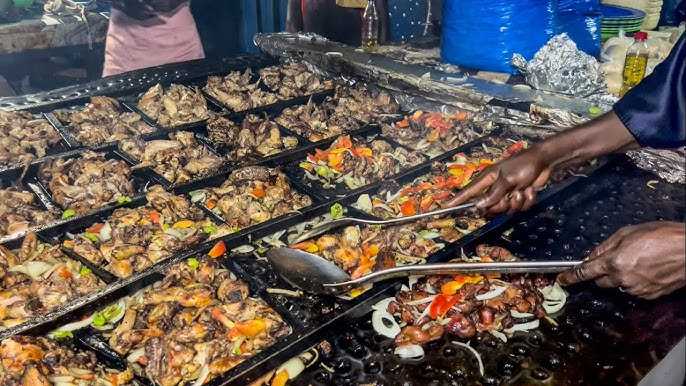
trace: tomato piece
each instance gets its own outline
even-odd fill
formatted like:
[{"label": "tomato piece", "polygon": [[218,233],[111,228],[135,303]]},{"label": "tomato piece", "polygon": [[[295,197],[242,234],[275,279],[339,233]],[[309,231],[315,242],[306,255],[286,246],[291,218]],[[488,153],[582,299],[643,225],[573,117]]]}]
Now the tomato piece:
[{"label": "tomato piece", "polygon": [[220,240],[214,245],[208,253],[209,256],[213,258],[217,258],[223,255],[226,251],[226,246],[224,242],[225,241]]},{"label": "tomato piece", "polygon": [[460,300],[460,296],[456,295],[450,295],[438,294],[434,299],[430,305],[429,312],[429,318],[436,319],[440,316],[444,316],[450,308],[456,304]]},{"label": "tomato piece", "polygon": [[395,123],[395,126],[399,128],[405,128],[409,127],[410,123],[406,116],[404,119]]},{"label": "tomato piece", "polygon": [[352,141],[350,137],[351,136],[346,135],[338,138],[335,143],[332,147],[337,148],[344,148],[348,149],[352,148]]},{"label": "tomato piece", "polygon": [[343,162],[343,155],[340,153],[334,153],[332,152],[328,154],[328,165],[333,168],[338,168]]},{"label": "tomato piece", "polygon": [[414,199],[409,199],[401,204],[401,213],[405,216],[409,216],[417,214],[416,204],[415,203]]},{"label": "tomato piece", "polygon": [[86,229],[86,233],[87,232],[95,234],[98,234],[103,227],[104,225],[104,223],[97,223]]},{"label": "tomato piece", "polygon": [[254,197],[258,198],[262,198],[265,197],[266,193],[264,189],[261,185],[257,185],[259,186],[255,186],[251,191],[251,193]]},{"label": "tomato piece", "polygon": [[373,156],[373,152],[371,148],[367,147],[358,147],[353,149],[353,154],[356,156],[361,157],[365,157],[369,158]]},{"label": "tomato piece", "polygon": [[211,210],[212,209],[216,207],[217,203],[217,201],[213,199],[210,199],[206,201],[206,207]]},{"label": "tomato piece", "polygon": [[160,220],[161,218],[159,212],[152,210],[154,211],[149,212],[149,217],[152,222],[156,224],[160,224]]},{"label": "tomato piece", "polygon": [[288,380],[289,380],[289,375],[287,371],[285,370],[280,370],[274,377],[271,381],[270,386],[284,386],[286,385]]}]

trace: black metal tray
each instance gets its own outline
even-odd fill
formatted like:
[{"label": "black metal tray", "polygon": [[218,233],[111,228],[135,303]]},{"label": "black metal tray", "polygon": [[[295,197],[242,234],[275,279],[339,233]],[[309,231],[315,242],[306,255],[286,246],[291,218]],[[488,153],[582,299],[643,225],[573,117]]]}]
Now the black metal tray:
[{"label": "black metal tray", "polygon": [[[557,319],[559,327],[544,322],[539,330],[526,334],[518,333],[505,344],[488,334],[473,338],[471,345],[482,354],[486,371],[485,377],[479,376],[475,357],[446,338],[427,345],[425,359],[418,361],[402,361],[393,354],[393,340],[376,335],[371,327],[369,313],[336,326],[340,333],[327,339],[334,345],[333,354],[322,358],[323,366],[313,367],[292,383],[300,385],[406,384],[410,385],[431,384],[533,385],[562,384],[634,385],[683,337],[686,324],[684,289],[656,301],[643,301],[613,290],[604,290],[587,283],[568,288],[572,292],[564,313]],[[686,195],[681,186],[657,182],[654,190],[646,183],[655,178],[652,174],[637,169],[623,157],[617,157],[596,171],[591,179],[579,178],[573,189],[567,189],[552,197],[545,198],[531,211],[508,219],[496,230],[463,245],[465,252],[470,253],[477,244],[486,243],[504,246],[516,255],[532,259],[579,259],[585,257],[591,249],[622,226],[656,220],[685,221]]]}]

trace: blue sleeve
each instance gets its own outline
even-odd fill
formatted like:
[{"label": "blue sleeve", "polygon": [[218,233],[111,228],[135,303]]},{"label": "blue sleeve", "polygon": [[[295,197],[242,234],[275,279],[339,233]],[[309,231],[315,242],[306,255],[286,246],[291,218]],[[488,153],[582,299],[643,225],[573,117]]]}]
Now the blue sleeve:
[{"label": "blue sleeve", "polygon": [[628,129],[634,136],[640,145],[657,148],[673,148],[686,145],[686,35],[680,38],[667,58],[655,68],[652,74],[647,77],[630,91],[614,105],[613,110]]}]

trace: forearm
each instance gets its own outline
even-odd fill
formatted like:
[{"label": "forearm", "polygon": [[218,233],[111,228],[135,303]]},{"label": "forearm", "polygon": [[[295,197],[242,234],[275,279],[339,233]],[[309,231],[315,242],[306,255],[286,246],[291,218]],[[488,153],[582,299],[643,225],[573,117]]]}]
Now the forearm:
[{"label": "forearm", "polygon": [[626,151],[640,147],[634,138],[614,112],[609,112],[598,118],[579,126],[556,135],[534,146],[543,156],[545,162],[554,168],[562,165],[580,163],[608,154]]}]

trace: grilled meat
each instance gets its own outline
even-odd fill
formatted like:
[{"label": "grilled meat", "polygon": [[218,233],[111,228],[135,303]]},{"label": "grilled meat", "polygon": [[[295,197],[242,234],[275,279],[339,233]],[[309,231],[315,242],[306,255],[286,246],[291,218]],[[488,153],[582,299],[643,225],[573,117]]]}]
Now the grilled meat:
[{"label": "grilled meat", "polygon": [[153,132],[154,128],[146,124],[139,114],[124,110],[117,100],[109,97],[101,96],[94,96],[84,108],[77,111],[54,111],[55,115],[63,125],[67,125],[69,130],[81,144],[88,146],[95,146],[103,143],[116,141]]},{"label": "grilled meat", "polygon": [[233,111],[242,111],[276,103],[279,100],[276,94],[264,91],[259,87],[259,83],[251,83],[252,74],[249,68],[242,74],[236,70],[224,77],[216,76],[210,76],[204,89],[207,93],[228,107]]},{"label": "grilled meat", "polygon": [[102,266],[115,275],[123,278],[139,272],[168,257],[174,252],[198,243],[208,238],[215,228],[210,220],[204,218],[203,213],[182,196],[177,196],[165,191],[161,186],[157,185],[150,188],[146,195],[148,205],[136,208],[118,208],[104,223],[96,223],[71,240],[66,240],[63,245],[97,265]]},{"label": "grilled meat", "polygon": [[261,158],[297,147],[298,143],[297,138],[289,136],[282,136],[277,124],[270,120],[252,114],[245,117],[241,126],[230,120],[222,117],[212,118],[208,123],[208,135],[213,144],[226,149],[229,160],[238,160],[246,157]]},{"label": "grilled meat", "polygon": [[233,229],[240,229],[266,221],[298,210],[312,204],[311,199],[291,188],[284,174],[276,170],[257,166],[251,166],[234,171],[221,186],[214,188],[209,188],[193,192],[193,195],[198,195],[205,205],[224,219]]},{"label": "grilled meat", "polygon": [[24,239],[20,249],[14,252],[0,245],[0,323],[6,328],[20,323],[29,318],[42,315],[75,299],[101,288],[104,284],[78,262],[70,259],[61,252],[59,245],[53,246],[40,242],[35,233],[29,233]]},{"label": "grilled meat", "polygon": [[111,335],[110,344],[116,351],[136,362],[134,367],[139,374],[162,386],[174,386],[194,381],[204,384],[272,344],[290,332],[288,327],[275,312],[261,300],[249,297],[249,292],[246,284],[238,280],[214,259],[190,259],[171,267],[163,280],[136,294],[129,301],[126,313]]},{"label": "grilled meat", "polygon": [[221,158],[213,153],[205,146],[198,142],[192,132],[180,131],[169,134],[169,140],[154,140],[147,142],[139,140],[124,140],[120,144],[122,150],[141,162],[141,166],[149,166],[156,172],[172,183],[179,184],[217,172],[224,162]]},{"label": "grilled meat", "polygon": [[350,87],[340,86],[336,88],[334,99],[336,106],[335,111],[340,114],[348,115],[362,122],[370,123],[378,120],[384,115],[397,114],[399,110],[399,105],[391,95],[384,91],[376,90],[370,90],[362,84],[354,87]]},{"label": "grilled meat", "polygon": [[336,111],[336,107],[333,101],[327,100],[319,106],[311,101],[307,104],[288,108],[282,111],[281,115],[275,119],[277,123],[304,137],[313,142],[315,142],[347,132],[355,130],[360,127],[360,123],[344,112]]},{"label": "grilled meat", "polygon": [[59,204],[64,210],[71,209],[77,214],[83,214],[121,198],[133,196],[136,192],[131,177],[132,171],[124,160],[106,159],[103,154],[87,151],[77,158],[57,158],[41,164],[38,173],[40,179],[48,188],[55,202]]},{"label": "grilled meat", "polygon": [[306,65],[299,63],[293,63],[269,67],[259,70],[260,79],[266,86],[279,95],[280,99],[290,99],[301,96],[312,94],[333,88],[333,82],[330,80],[324,80],[317,75],[309,71]]},{"label": "grilled meat", "polygon": [[147,115],[153,119],[160,125],[166,127],[173,127],[204,120],[209,117],[206,101],[198,89],[176,84],[172,84],[166,91],[161,84],[157,84],[148,90],[141,98],[138,103],[138,108]]},{"label": "grilled meat", "polygon": [[355,189],[374,182],[387,178],[424,161],[424,157],[418,153],[410,152],[403,148],[393,149],[390,144],[382,140],[374,140],[367,143],[351,139],[349,135],[339,137],[325,152],[319,149],[313,154],[309,154],[304,162],[300,162],[300,166],[304,171],[308,178],[321,181],[325,188],[332,188],[337,183],[343,182],[349,189]]},{"label": "grilled meat", "polygon": [[99,362],[94,353],[87,351],[78,351],[43,337],[16,336],[0,342],[0,383],[4,386],[97,385],[111,385],[124,386],[132,384],[133,373],[129,368],[123,371],[106,368]]},{"label": "grilled meat", "polygon": [[30,192],[19,190],[12,188],[0,189],[0,237],[20,233],[32,227],[46,224],[55,219],[55,215],[45,210],[35,202],[35,196]]},{"label": "grilled meat", "polygon": [[4,168],[24,164],[35,158],[45,156],[49,148],[60,143],[61,139],[60,135],[50,124],[45,118],[36,118],[31,114],[24,111],[8,112],[0,111],[0,168]]}]

